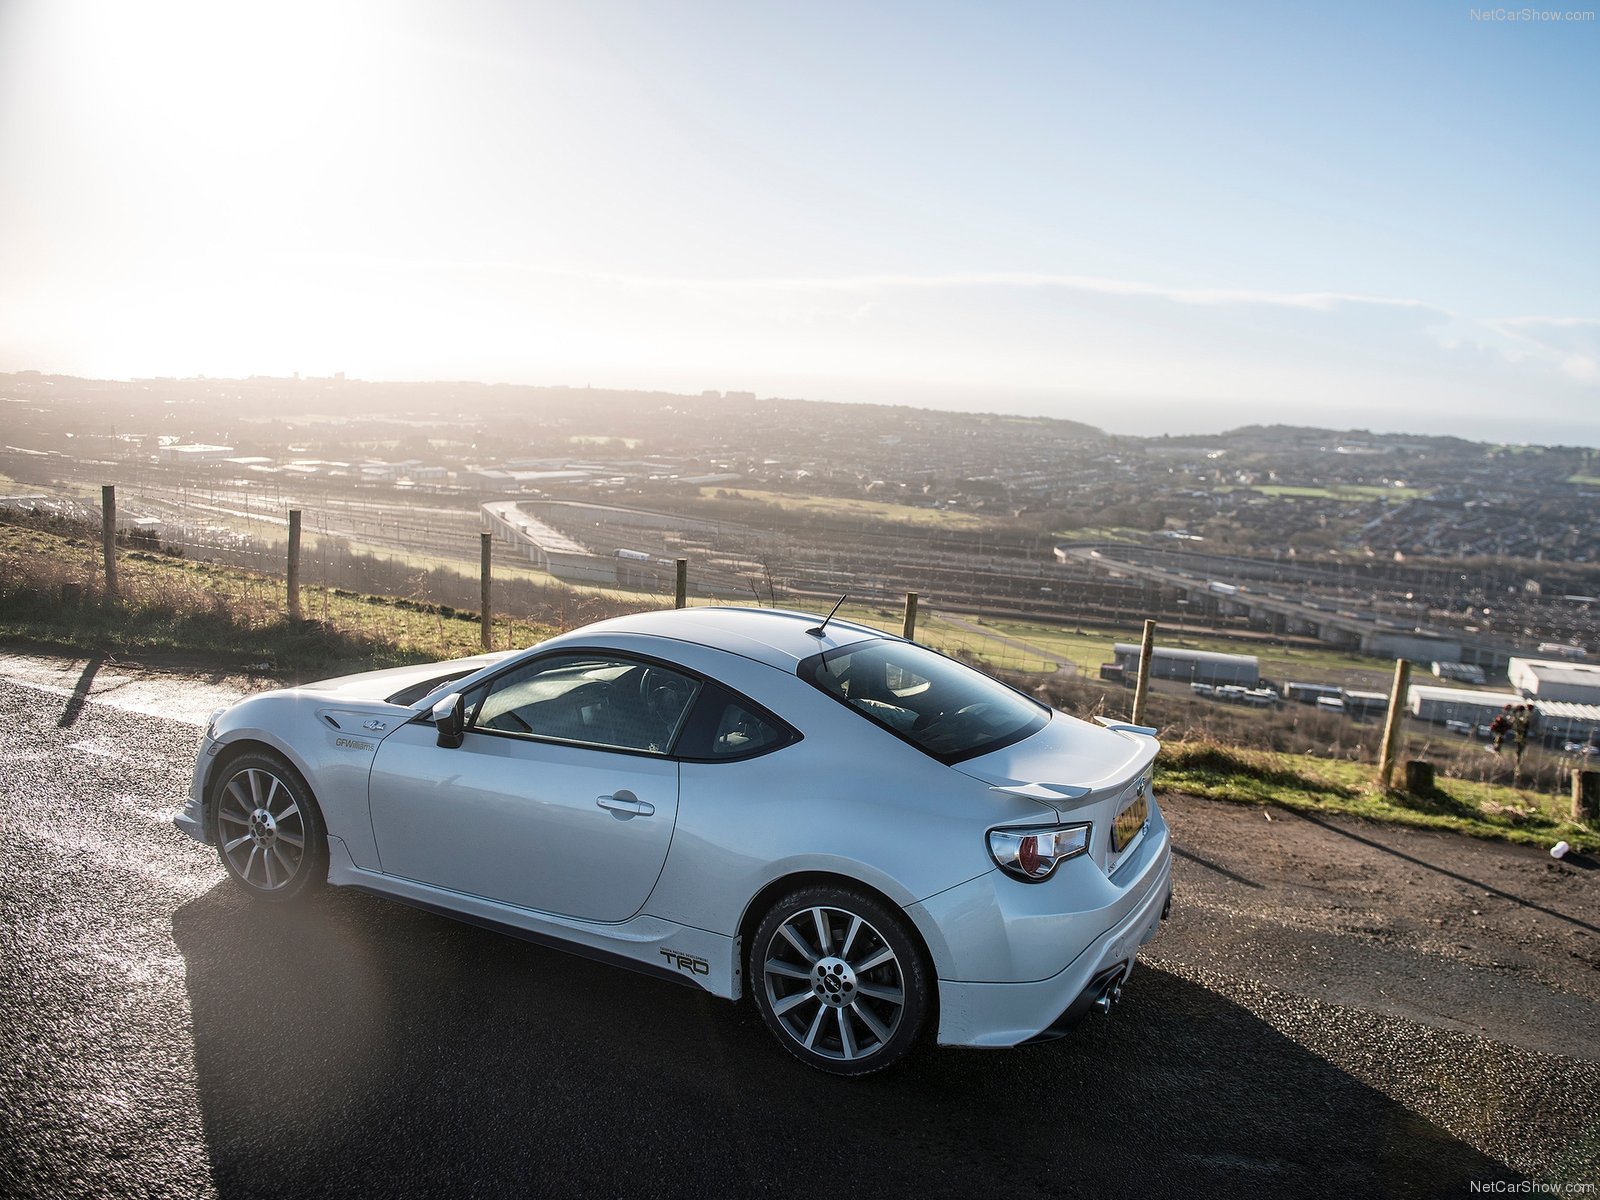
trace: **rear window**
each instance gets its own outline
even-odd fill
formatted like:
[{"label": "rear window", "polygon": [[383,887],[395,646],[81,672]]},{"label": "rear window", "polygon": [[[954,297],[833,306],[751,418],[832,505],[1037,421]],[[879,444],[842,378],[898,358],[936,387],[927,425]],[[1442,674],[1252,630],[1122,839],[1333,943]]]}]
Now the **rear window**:
[{"label": "rear window", "polygon": [[800,678],[944,763],[952,763],[991,752],[1029,736],[1048,723],[1049,708],[974,669],[914,643],[876,640],[836,649],[807,659],[800,665]]}]

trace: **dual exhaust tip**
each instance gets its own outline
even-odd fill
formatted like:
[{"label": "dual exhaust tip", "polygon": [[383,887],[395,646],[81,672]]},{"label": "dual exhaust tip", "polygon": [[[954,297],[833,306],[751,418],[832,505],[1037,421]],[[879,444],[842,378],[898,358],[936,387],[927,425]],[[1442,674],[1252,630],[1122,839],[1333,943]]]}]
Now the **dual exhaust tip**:
[{"label": "dual exhaust tip", "polygon": [[1108,1014],[1121,998],[1123,975],[1119,973],[1108,980],[1093,1001],[1093,1006],[1096,1011]]},{"label": "dual exhaust tip", "polygon": [[[1090,1007],[1103,1014],[1108,1014],[1121,999],[1123,983],[1131,969],[1131,962],[1112,968],[1099,983]],[[1172,906],[1172,892],[1169,886],[1159,918],[1164,921],[1169,917]],[[1097,985],[1092,982],[1089,988],[1094,989]]]}]

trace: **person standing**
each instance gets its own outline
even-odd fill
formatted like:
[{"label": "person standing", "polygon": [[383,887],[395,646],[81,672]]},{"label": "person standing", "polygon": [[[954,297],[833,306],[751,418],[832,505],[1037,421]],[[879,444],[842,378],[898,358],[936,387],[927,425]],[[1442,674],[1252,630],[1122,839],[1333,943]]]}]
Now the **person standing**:
[{"label": "person standing", "polygon": [[1525,749],[1533,715],[1532,706],[1524,704],[1517,707],[1511,717],[1511,722],[1516,760],[1519,769]]},{"label": "person standing", "polygon": [[1491,752],[1499,754],[1506,736],[1512,730],[1511,705],[1507,703],[1502,709],[1492,720],[1489,727],[1492,738]]}]

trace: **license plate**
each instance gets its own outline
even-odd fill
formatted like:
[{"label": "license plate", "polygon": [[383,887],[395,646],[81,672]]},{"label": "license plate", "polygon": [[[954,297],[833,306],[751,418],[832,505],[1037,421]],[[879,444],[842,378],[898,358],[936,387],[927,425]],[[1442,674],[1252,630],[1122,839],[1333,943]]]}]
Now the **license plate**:
[{"label": "license plate", "polygon": [[1148,800],[1144,790],[1140,789],[1134,800],[1120,811],[1114,820],[1111,833],[1112,847],[1113,851],[1119,853],[1129,845],[1146,826],[1148,819]]}]

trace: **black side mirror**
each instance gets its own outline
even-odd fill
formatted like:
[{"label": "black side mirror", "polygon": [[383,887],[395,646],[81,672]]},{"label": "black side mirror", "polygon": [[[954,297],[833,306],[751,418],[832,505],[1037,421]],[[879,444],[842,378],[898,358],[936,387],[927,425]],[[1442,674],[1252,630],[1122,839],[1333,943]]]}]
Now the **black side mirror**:
[{"label": "black side mirror", "polygon": [[438,702],[432,709],[432,719],[437,731],[437,745],[446,748],[458,748],[463,744],[465,727],[464,700],[462,693],[452,693]]}]

